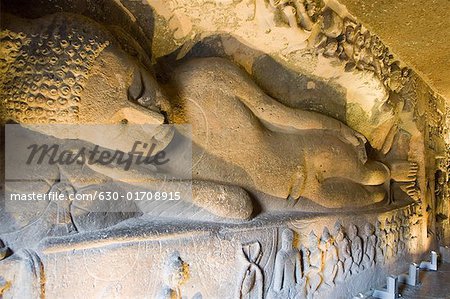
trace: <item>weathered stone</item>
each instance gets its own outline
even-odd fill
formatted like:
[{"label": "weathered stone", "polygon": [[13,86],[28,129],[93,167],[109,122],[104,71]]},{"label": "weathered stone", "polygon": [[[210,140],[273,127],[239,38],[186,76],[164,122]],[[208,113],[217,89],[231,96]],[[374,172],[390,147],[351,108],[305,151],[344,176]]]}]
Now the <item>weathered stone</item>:
[{"label": "weathered stone", "polygon": [[[176,1],[86,0],[55,1],[3,0],[0,71],[0,114],[5,133],[5,178],[5,194],[0,205],[0,297],[81,297],[220,298],[347,298],[384,284],[386,275],[404,272],[411,261],[418,261],[438,241],[445,243],[449,235],[448,208],[448,112],[444,101],[427,86],[422,77],[402,62],[366,24],[335,0]],[[44,144],[62,144],[59,155],[47,151],[49,165],[35,164],[18,178],[10,175],[24,162],[23,138],[36,134]],[[60,202],[49,199],[11,204],[12,195],[33,193],[74,198]],[[79,147],[105,155],[94,163],[75,150]],[[184,191],[174,200],[148,198],[148,194]],[[392,297],[398,294],[394,278],[378,295]],[[16,126],[27,132],[12,136],[7,129]],[[77,201],[74,196],[101,196],[97,200]],[[135,164],[126,166],[116,157],[137,159]],[[435,257],[422,267],[436,268]],[[99,125],[98,129],[80,129],[82,125]],[[148,163],[136,162],[147,152]]]}]

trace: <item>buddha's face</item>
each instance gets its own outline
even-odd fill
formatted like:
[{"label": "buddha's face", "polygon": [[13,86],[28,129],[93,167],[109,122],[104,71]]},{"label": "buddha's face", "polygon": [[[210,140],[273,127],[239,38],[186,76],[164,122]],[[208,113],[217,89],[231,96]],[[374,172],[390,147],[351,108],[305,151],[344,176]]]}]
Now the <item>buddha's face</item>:
[{"label": "buddha's face", "polygon": [[[107,148],[128,152],[136,141],[156,145],[157,150],[163,149],[173,137],[173,130],[166,125],[168,121],[166,117],[170,112],[169,101],[165,98],[161,89],[151,73],[142,66],[133,58],[117,47],[108,47],[97,57],[91,70],[91,74],[86,82],[83,92],[80,97],[79,120],[80,124],[97,124],[106,125],[104,137],[100,140],[87,131],[81,138]],[[111,136],[106,132],[111,131]]]}]

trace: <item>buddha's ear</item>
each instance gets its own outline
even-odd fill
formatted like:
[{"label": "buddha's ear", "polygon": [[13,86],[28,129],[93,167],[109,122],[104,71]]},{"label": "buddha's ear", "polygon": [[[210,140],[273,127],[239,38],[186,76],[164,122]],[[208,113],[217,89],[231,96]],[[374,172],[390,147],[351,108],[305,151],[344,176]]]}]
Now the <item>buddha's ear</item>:
[{"label": "buddha's ear", "polygon": [[143,77],[141,72],[139,68],[135,67],[133,71],[131,84],[130,85],[128,89],[128,100],[134,102],[138,102],[138,100],[142,98],[146,89],[144,83]]},{"label": "buddha's ear", "polygon": [[144,69],[138,66],[136,66],[133,71],[131,84],[128,89],[128,100],[135,103],[138,103],[144,106],[153,110],[158,107],[158,103],[157,98],[159,92],[160,94],[159,86],[154,77]]},{"label": "buddha's ear", "polygon": [[151,110],[158,112],[164,111],[166,114],[170,114],[171,109],[169,100],[165,96],[161,88],[156,80],[152,74],[142,67],[136,66],[133,72],[133,77],[129,88],[128,89],[128,101],[139,104]]}]

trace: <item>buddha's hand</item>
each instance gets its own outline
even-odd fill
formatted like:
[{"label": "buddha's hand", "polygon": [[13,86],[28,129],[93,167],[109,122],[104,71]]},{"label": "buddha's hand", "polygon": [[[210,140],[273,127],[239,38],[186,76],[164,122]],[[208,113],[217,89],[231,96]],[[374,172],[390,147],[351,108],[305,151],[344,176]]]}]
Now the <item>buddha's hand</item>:
[{"label": "buddha's hand", "polygon": [[367,142],[367,140],[364,135],[354,130],[347,126],[343,125],[342,127],[341,125],[340,133],[342,137],[345,140],[341,140],[352,145],[356,147],[363,145]]},{"label": "buddha's hand", "polygon": [[340,139],[344,142],[350,144],[355,147],[356,150],[358,155],[360,161],[361,160],[364,164],[367,160],[367,155],[365,147],[367,140],[364,135],[354,130],[347,126],[343,125],[344,126],[341,126],[340,134],[341,138]]}]

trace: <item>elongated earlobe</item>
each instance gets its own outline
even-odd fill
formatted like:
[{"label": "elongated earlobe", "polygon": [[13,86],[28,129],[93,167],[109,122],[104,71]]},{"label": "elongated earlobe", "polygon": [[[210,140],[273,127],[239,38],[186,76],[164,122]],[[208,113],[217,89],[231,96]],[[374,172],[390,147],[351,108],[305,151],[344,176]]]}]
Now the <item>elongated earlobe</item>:
[{"label": "elongated earlobe", "polygon": [[139,69],[135,69],[134,73],[133,74],[133,78],[130,86],[127,93],[128,95],[128,100],[131,101],[136,102],[144,96],[144,93],[146,89],[144,83],[143,77],[141,72]]}]

